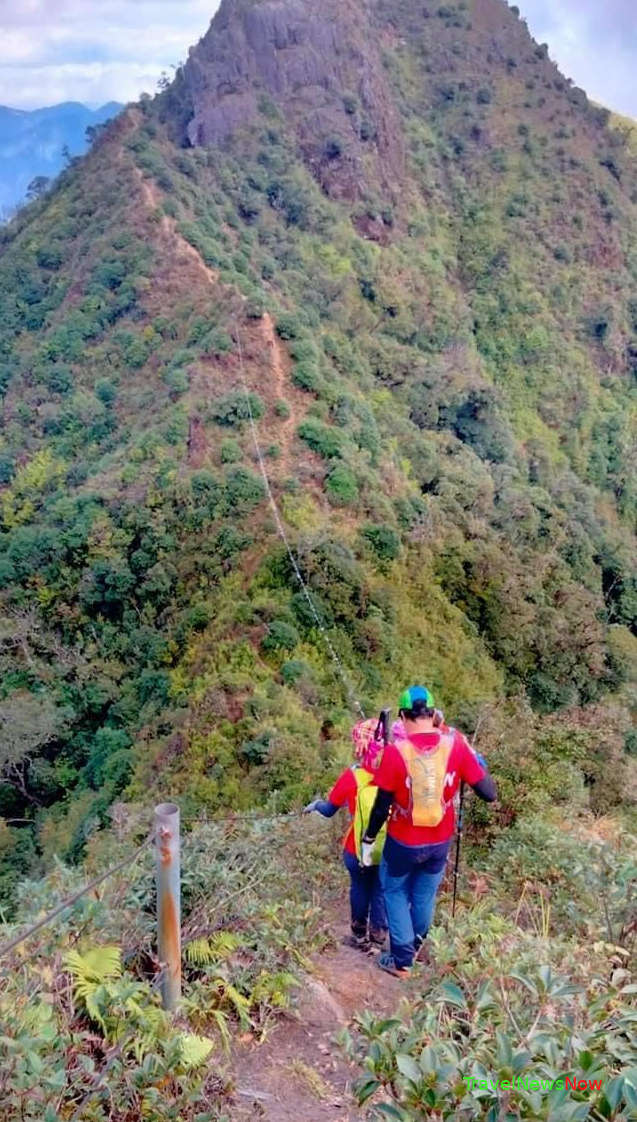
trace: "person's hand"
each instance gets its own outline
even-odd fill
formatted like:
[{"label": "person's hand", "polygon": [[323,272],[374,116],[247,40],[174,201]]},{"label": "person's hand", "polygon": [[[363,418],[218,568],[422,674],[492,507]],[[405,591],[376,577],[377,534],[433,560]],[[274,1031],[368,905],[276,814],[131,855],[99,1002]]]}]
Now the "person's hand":
[{"label": "person's hand", "polygon": [[314,800],[306,805],[303,809],[304,814],[310,813],[316,810],[318,800]]},{"label": "person's hand", "polygon": [[373,858],[372,856],[375,844],[375,841],[369,841],[363,840],[361,846],[361,865],[364,867],[371,867],[373,864]]}]

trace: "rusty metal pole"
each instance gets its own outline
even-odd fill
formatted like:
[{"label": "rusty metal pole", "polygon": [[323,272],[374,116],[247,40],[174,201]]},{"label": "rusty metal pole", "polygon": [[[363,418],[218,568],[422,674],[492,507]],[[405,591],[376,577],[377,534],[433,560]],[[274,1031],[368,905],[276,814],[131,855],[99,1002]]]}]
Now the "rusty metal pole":
[{"label": "rusty metal pole", "polygon": [[161,987],[163,1008],[171,1012],[175,1010],[181,995],[181,941],[180,918],[180,816],[178,806],[172,803],[164,803],[155,807],[154,818],[155,823],[158,939],[158,955],[164,972]]}]

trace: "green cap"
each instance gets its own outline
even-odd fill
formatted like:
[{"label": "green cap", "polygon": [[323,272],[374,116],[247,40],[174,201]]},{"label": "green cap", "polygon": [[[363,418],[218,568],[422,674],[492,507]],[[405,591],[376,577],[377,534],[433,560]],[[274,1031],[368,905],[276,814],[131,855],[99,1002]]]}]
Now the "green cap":
[{"label": "green cap", "polygon": [[415,702],[419,701],[424,702],[427,708],[434,708],[435,704],[433,696],[427,688],[419,685],[414,685],[404,690],[399,699],[398,706],[399,711],[412,709]]}]

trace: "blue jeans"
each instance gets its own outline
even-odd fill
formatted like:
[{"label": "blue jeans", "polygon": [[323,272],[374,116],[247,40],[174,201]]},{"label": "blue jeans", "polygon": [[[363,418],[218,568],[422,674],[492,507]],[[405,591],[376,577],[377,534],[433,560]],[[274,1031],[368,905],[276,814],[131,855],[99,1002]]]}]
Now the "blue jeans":
[{"label": "blue jeans", "polygon": [[382,889],[379,874],[379,866],[361,868],[357,857],[345,850],[343,854],[343,860],[350,877],[350,899],[352,932],[356,935],[363,935],[367,933],[368,919],[370,928],[383,932],[388,928]]},{"label": "blue jeans", "polygon": [[432,922],[437,891],[444,874],[450,842],[421,846],[404,846],[388,836],[385,846],[380,868],[380,878],[384,894],[389,928],[391,953],[397,966],[408,967],[412,965],[417,947],[427,934]]}]

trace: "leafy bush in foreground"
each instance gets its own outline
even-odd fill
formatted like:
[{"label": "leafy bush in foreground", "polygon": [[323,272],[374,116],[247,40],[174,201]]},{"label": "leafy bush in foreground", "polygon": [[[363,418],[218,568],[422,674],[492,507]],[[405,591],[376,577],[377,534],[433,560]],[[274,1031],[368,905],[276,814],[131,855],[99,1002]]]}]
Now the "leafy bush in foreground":
[{"label": "leafy bush in foreground", "polygon": [[[105,882],[99,897],[87,896],[53,925],[32,936],[26,957],[17,949],[0,976],[0,1089],[3,1122],[62,1122],[75,1116],[96,1122],[142,1117],[149,1122],[209,1122],[228,1117],[228,1077],[224,1072],[224,1055],[235,1028],[261,1037],[289,1003],[305,953],[325,943],[321,913],[313,901],[317,886],[326,886],[329,836],[312,841],[317,861],[308,869],[305,825],[283,819],[201,826],[182,840],[182,901],[184,956],[184,1000],[176,1022],[160,1009],[155,962],[151,912],[146,910],[153,898],[153,862],[148,850],[131,869]],[[79,886],[81,878],[60,864],[49,879],[25,886],[19,924],[26,924]],[[128,807],[124,843],[106,837],[106,864],[113,864],[132,849],[141,824]],[[18,928],[0,924],[0,943]]]},{"label": "leafy bush in foreground", "polygon": [[[626,1121],[637,1108],[637,1051],[634,1046],[634,987],[627,967],[634,938],[631,921],[635,874],[631,839],[609,846],[548,825],[540,837],[530,820],[520,856],[525,863],[507,862],[494,846],[488,882],[481,873],[473,876],[474,902],[447,925],[440,915],[428,939],[434,964],[427,967],[427,994],[413,997],[397,1016],[380,1021],[367,1012],[359,1017],[356,1035],[343,1034],[343,1042],[350,1056],[360,1060],[366,1070],[354,1087],[368,1121],[426,1122],[430,1119],[491,1122],[506,1118],[547,1122]],[[555,885],[552,867],[559,844],[566,846],[562,885]],[[572,909],[555,907],[557,900],[574,897]],[[547,841],[552,842],[548,866],[545,858]],[[502,884],[497,871],[507,870],[507,880]],[[508,1081],[508,1086],[498,1089],[495,1081]],[[580,930],[588,932],[582,944]]]}]

